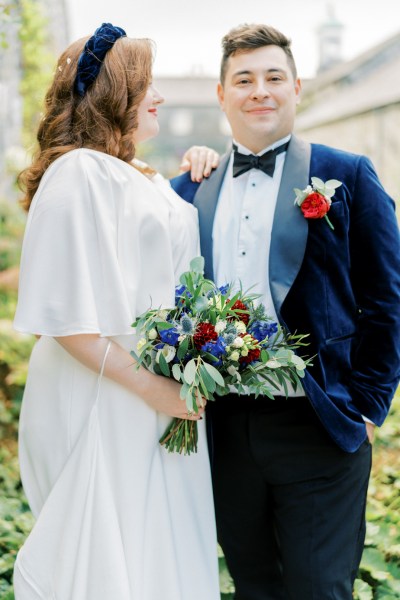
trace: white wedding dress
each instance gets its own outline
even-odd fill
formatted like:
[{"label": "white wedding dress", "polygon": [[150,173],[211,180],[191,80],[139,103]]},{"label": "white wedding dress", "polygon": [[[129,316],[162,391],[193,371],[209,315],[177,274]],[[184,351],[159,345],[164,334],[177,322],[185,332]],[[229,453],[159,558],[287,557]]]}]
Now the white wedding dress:
[{"label": "white wedding dress", "polygon": [[85,368],[62,348],[52,337],[95,332],[112,339],[129,351],[136,348],[137,337],[131,326],[136,316],[150,307],[173,307],[174,286],[180,273],[188,268],[190,259],[198,254],[197,212],[177,196],[159,174],[150,179],[124,162],[97,151],[79,148],[54,161],[45,174],[29,211],[21,263],[19,298],[15,321],[16,330],[41,335],[32,352],[20,421],[20,465],[24,489],[37,522],[16,559],[14,574],[15,598],[26,600],[219,600],[215,523],[204,421],[199,422],[199,452],[189,456],[169,454],[157,441],[171,419],[151,409],[145,402],[115,383]]}]

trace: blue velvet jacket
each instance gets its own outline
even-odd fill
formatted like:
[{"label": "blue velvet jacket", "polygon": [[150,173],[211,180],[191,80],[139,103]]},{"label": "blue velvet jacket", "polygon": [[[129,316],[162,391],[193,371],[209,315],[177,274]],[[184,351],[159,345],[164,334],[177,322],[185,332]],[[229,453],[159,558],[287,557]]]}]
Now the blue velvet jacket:
[{"label": "blue velvet jacket", "polygon": [[[310,333],[310,345],[306,347],[306,354],[315,357],[303,381],[305,391],[321,421],[338,446],[348,452],[355,452],[367,437],[362,414],[380,426],[387,414],[400,377],[400,248],[399,231],[392,199],[385,192],[368,158],[319,145],[310,145],[292,136],[285,162],[273,223],[270,254],[270,283],[272,296],[279,320],[290,332]],[[212,226],[219,194],[229,157],[224,155],[217,170],[199,185],[191,181],[187,173],[171,180],[171,185],[179,195],[196,206],[199,213],[201,247],[206,263],[206,277],[213,278]],[[325,219],[307,220],[295,204],[293,188],[305,189],[313,175],[323,180],[336,179],[344,184],[336,190],[329,214],[334,230],[330,229]]]}]

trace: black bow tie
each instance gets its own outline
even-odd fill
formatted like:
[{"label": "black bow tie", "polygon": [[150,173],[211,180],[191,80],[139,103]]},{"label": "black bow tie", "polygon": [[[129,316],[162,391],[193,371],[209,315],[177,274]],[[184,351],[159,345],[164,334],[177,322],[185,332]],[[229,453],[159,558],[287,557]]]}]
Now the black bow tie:
[{"label": "black bow tie", "polygon": [[237,149],[237,145],[233,145],[234,152],[233,173],[233,177],[236,177],[244,173],[253,168],[261,170],[271,177],[273,176],[275,168],[276,156],[281,153],[286,151],[289,144],[287,141],[286,143],[272,150],[265,152],[262,156],[257,156],[252,154],[248,155],[241,154]]}]

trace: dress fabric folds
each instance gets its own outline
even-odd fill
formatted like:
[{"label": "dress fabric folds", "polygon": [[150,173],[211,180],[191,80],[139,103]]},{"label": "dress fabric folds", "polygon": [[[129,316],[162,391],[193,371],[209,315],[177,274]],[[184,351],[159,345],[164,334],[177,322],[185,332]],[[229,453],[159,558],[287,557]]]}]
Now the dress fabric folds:
[{"label": "dress fabric folds", "polygon": [[151,307],[173,307],[175,282],[199,251],[196,210],[176,196],[159,174],[150,179],[130,165],[95,150],[81,149],[66,153],[49,167],[41,182],[29,212],[22,254],[18,305],[14,323],[17,330],[41,336],[33,349],[20,417],[19,449],[22,483],[37,522],[17,557],[14,573],[15,600],[215,600],[219,600],[218,569],[211,483],[204,420],[199,423],[199,453],[189,456],[170,454],[157,442],[171,419],[151,409],[144,401],[117,384],[91,371],[70,356],[53,337],[93,332],[108,337],[129,351],[135,349],[138,338],[131,326],[136,316]]}]

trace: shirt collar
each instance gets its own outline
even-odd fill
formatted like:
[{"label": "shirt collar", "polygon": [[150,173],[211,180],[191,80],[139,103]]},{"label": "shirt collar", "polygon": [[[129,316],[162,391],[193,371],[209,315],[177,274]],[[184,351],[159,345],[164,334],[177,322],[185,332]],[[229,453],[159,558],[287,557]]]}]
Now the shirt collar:
[{"label": "shirt collar", "polygon": [[[276,141],[272,144],[266,147],[259,152],[258,151],[257,156],[261,156],[262,155],[266,152],[275,148],[287,142],[291,139],[291,133],[283,138],[280,139]],[[242,154],[246,155],[253,154],[249,149],[239,143],[234,139],[233,138],[233,142],[237,147],[238,151]]]}]

